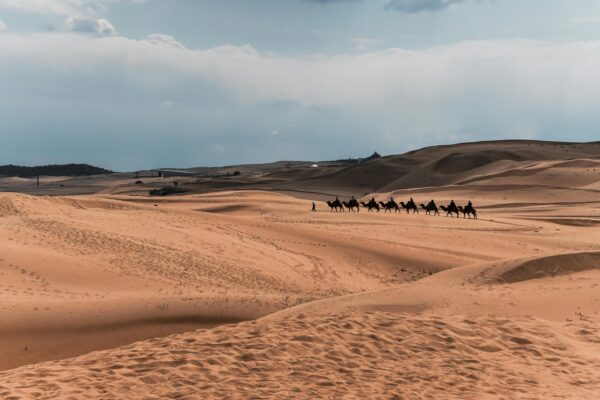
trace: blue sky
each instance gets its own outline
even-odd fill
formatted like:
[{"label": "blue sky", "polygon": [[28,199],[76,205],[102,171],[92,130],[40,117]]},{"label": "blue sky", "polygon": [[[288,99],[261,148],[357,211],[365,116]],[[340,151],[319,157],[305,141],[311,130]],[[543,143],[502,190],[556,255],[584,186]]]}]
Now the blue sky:
[{"label": "blue sky", "polygon": [[118,170],[131,170],[149,167],[219,165],[292,159],[317,160],[367,155],[376,150],[384,154],[399,153],[424,146],[464,141],[512,138],[581,141],[600,140],[600,2],[573,0],[520,1],[503,0],[0,0],[0,164],[87,162]]}]

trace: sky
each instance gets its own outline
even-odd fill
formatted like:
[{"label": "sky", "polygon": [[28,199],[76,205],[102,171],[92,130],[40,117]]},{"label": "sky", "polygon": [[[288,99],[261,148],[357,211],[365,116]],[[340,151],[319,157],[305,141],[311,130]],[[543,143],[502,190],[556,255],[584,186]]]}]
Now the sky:
[{"label": "sky", "polygon": [[585,0],[51,0],[0,0],[0,164],[32,165],[81,161],[122,172],[157,167],[215,166],[283,160],[323,160],[367,156],[373,152],[396,154],[427,146],[479,140],[528,139],[572,141],[600,141],[600,2]]}]

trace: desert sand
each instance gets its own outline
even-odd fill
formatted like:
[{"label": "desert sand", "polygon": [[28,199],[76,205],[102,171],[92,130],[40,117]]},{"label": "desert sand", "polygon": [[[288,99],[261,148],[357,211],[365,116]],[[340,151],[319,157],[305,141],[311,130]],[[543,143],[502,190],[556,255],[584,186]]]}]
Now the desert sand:
[{"label": "desert sand", "polygon": [[[476,202],[478,220],[401,213],[333,212],[319,200],[317,213],[310,213],[311,199],[323,199],[332,192],[363,194],[370,175],[353,186],[345,169],[301,180],[301,192],[294,192],[291,182],[268,191],[251,188],[159,198],[145,196],[120,177],[91,194],[47,196],[0,192],[0,399],[307,398],[552,398],[597,399],[600,395],[600,157],[596,145],[566,157],[537,149],[533,156],[488,157],[473,163],[473,157],[437,149],[438,157],[420,167],[424,185],[416,185],[410,176],[387,176],[372,193],[378,200],[415,198],[416,203]],[[339,188],[327,185],[341,175]],[[377,166],[349,166],[368,171]],[[392,161],[384,159],[372,162],[380,166]]]}]

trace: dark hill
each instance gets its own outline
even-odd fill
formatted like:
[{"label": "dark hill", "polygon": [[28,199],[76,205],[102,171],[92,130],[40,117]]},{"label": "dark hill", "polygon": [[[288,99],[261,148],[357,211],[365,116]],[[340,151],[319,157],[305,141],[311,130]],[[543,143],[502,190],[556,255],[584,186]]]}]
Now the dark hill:
[{"label": "dark hill", "polygon": [[31,178],[38,175],[47,176],[86,176],[106,174],[110,174],[113,172],[106,169],[85,164],[66,164],[62,165],[27,166],[8,165],[0,166],[0,176]]}]

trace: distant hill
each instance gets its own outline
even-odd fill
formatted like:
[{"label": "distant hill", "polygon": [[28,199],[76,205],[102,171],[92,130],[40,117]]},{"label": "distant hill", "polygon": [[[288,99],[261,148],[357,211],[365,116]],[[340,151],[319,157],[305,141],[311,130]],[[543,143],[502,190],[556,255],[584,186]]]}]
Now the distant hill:
[{"label": "distant hill", "polygon": [[8,165],[0,166],[0,176],[31,178],[38,175],[47,176],[87,176],[114,173],[111,171],[106,169],[85,164],[65,164],[63,165],[26,166]]},{"label": "distant hill", "polygon": [[[537,174],[542,169],[572,165],[566,162],[577,160],[592,160],[594,166],[600,162],[600,142],[588,143],[571,143],[524,140],[505,140],[499,141],[464,143],[429,147],[399,155],[381,156],[376,153],[358,162],[320,162],[318,168],[311,168],[309,164],[265,164],[256,172],[261,172],[260,176],[254,175],[251,167],[244,169],[244,175],[236,180],[201,180],[188,184],[189,189],[198,191],[248,189],[289,190],[313,192],[357,194],[376,192],[389,192],[402,189],[461,185],[479,182],[511,179],[517,181],[519,177]],[[546,185],[557,180],[551,176],[540,175],[539,182],[534,179],[530,181]],[[594,167],[589,167],[590,180],[596,175]],[[563,164],[549,164],[542,168],[543,162],[563,162]]]}]

